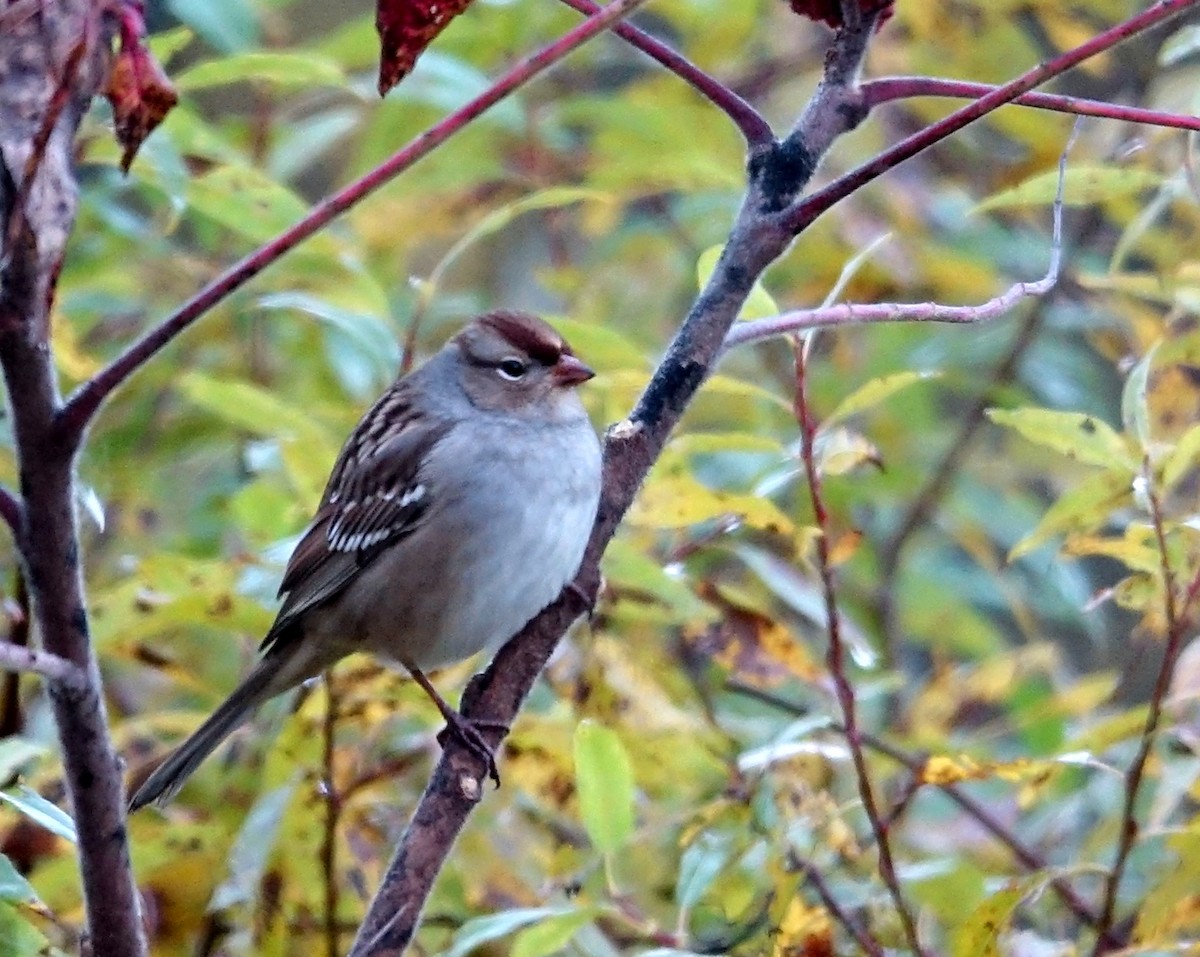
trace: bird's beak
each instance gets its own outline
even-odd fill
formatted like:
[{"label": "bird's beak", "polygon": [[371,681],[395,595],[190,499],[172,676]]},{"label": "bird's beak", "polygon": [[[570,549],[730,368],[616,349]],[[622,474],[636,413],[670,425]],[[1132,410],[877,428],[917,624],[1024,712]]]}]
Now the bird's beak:
[{"label": "bird's beak", "polygon": [[593,370],[575,356],[568,354],[563,354],[558,360],[552,370],[552,376],[557,384],[567,387],[578,385],[591,379],[595,374]]}]

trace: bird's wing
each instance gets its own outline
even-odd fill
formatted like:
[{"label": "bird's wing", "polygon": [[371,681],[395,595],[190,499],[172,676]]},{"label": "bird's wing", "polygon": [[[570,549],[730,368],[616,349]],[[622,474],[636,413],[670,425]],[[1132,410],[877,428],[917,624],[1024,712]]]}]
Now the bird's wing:
[{"label": "bird's wing", "polygon": [[402,385],[388,393],[367,413],[340,453],[316,514],[290,557],[280,588],[280,595],[287,594],[276,620],[261,645],[265,649],[276,643],[304,612],[333,598],[384,548],[415,530],[438,492],[422,474],[422,466],[430,451],[452,428],[451,422],[435,421],[415,409]]}]

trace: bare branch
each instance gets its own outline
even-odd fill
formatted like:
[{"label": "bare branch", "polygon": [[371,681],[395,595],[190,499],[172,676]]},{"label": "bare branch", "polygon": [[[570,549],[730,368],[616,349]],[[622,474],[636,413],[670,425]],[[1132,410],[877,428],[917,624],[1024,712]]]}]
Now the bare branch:
[{"label": "bare branch", "polygon": [[1160,0],[1143,12],[1097,35],[1086,42],[1036,67],[885,150],[871,160],[793,205],[779,215],[779,227],[798,233],[838,202],[901,163],[1052,78],[1131,37],[1167,20],[1196,5],[1196,0]]},{"label": "bare branch", "polygon": [[840,905],[821,874],[812,861],[801,857],[793,851],[789,855],[789,867],[798,872],[815,891],[826,909],[856,943],[862,951],[872,957],[884,957],[884,951],[881,945],[852,919]]},{"label": "bare branch", "polygon": [[487,110],[640,5],[646,0],[615,0],[591,18],[536,53],[519,61],[487,90],[421,134],[379,166],[315,206],[308,215],[287,230],[221,273],[179,308],[81,386],[69,398],[59,416],[59,424],[67,441],[76,441],[105,400],[149,359],[219,302],[348,209],[424,157]]},{"label": "bare branch", "polygon": [[[759,149],[748,164],[749,185],[728,243],[708,280],[628,419],[610,429],[605,440],[604,474],[599,511],[584,560],[575,582],[503,647],[486,671],[475,679],[464,694],[461,710],[466,717],[494,725],[510,725],[539,673],[570,624],[587,610],[599,587],[599,559],[669,435],[718,357],[726,334],[759,275],[787,247],[792,235],[778,228],[768,212],[779,209],[806,184],[820,155],[804,148],[801,128],[788,148],[779,143]],[[399,957],[415,932],[420,912],[451,846],[483,792],[481,781],[485,771],[480,760],[451,737],[370,907],[351,953],[353,957]],[[834,43],[843,44],[827,61],[827,80],[814,95],[834,109],[844,93],[830,78],[835,67],[839,75],[857,76],[847,59],[866,50],[853,31],[841,31]],[[499,733],[487,732],[489,743],[499,745]],[[815,127],[820,111],[806,112]]]},{"label": "bare branch", "polygon": [[[772,143],[775,135],[766,119],[745,100],[727,86],[698,67],[680,53],[631,24],[621,23],[612,28],[615,34],[685,81],[727,115],[734,123],[750,146]],[[602,8],[591,0],[560,0],[576,10],[592,16]]]},{"label": "bare branch", "polygon": [[9,644],[0,651],[5,667],[33,668],[49,676],[48,689],[63,757],[64,778],[79,837],[77,849],[91,952],[96,957],[140,957],[146,953],[138,893],[133,879],[125,824],[122,767],[109,734],[100,677],[89,633],[75,521],[74,443],[63,443],[55,424],[60,405],[57,376],[48,339],[55,282],[75,216],[77,189],[73,171],[73,139],[79,123],[106,74],[112,24],[102,5],[86,0],[62,0],[38,6],[38,16],[18,15],[0,30],[0,242],[0,352],[19,467],[23,509],[8,494],[0,510],[17,526],[33,615],[48,655]]},{"label": "bare branch", "polygon": [[[1134,123],[1195,131],[1200,131],[1200,117],[1152,110],[1085,98],[1029,91],[1010,102],[1015,105],[1082,116],[1091,116]],[[925,96],[975,99],[995,91],[997,87],[987,84],[920,76],[883,77],[862,84],[862,97],[870,108],[903,99]]]},{"label": "bare branch", "polygon": [[808,344],[798,338],[793,340],[796,375],[794,410],[801,438],[800,448],[815,524],[819,532],[816,541],[817,570],[821,580],[829,643],[826,659],[842,715],[846,739],[856,776],[859,795],[877,845],[880,875],[893,901],[910,947],[916,955],[923,954],[912,909],[901,890],[891,850],[888,827],[880,813],[865,756],[858,722],[855,690],[846,669],[846,658],[834,571],[830,555],[830,524],[822,493],[822,481],[816,458],[817,423],[807,399],[807,376]]},{"label": "bare branch", "polygon": [[[1092,951],[1093,957],[1109,952],[1118,944],[1110,939],[1119,887],[1139,831],[1136,806],[1147,763],[1156,741],[1164,705],[1190,621],[1180,613],[1180,605],[1175,592],[1175,576],[1170,559],[1161,502],[1154,486],[1153,470],[1148,458],[1143,461],[1142,476],[1159,557],[1164,613],[1167,629],[1162,658],[1149,702],[1147,716],[1137,751],[1125,774],[1124,799],[1119,824],[1119,837],[1114,861],[1105,883],[1096,941]],[[1189,604],[1200,575],[1184,597]]]},{"label": "bare branch", "polygon": [[1062,256],[1062,230],[1066,161],[1078,131],[1077,125],[1059,159],[1057,189],[1052,208],[1052,238],[1050,259],[1045,276],[1036,281],[1016,283],[1003,293],[983,303],[972,306],[950,306],[931,302],[907,304],[892,303],[827,305],[816,309],[798,310],[767,318],[739,323],[730,330],[725,339],[725,349],[811,329],[886,322],[925,322],[968,324],[987,322],[1006,315],[1023,299],[1044,296],[1056,286],[1060,276]]},{"label": "bare branch", "polygon": [[87,692],[88,686],[87,675],[72,662],[55,654],[6,642],[0,642],[0,670],[15,672],[27,672],[39,674],[60,687],[62,691],[70,695],[79,695]]}]

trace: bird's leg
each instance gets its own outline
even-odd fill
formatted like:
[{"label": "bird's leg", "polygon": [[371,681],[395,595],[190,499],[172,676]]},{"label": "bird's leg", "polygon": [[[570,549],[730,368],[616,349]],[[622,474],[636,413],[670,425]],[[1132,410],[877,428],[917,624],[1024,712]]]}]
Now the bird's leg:
[{"label": "bird's leg", "polygon": [[444,736],[449,733],[455,736],[486,765],[488,775],[499,788],[500,782],[494,749],[482,736],[479,729],[496,730],[507,733],[509,729],[507,725],[500,722],[471,720],[465,717],[444,699],[421,670],[410,666],[408,669],[412,677],[431,699],[447,723],[447,727],[437,735],[438,742],[444,745]]}]

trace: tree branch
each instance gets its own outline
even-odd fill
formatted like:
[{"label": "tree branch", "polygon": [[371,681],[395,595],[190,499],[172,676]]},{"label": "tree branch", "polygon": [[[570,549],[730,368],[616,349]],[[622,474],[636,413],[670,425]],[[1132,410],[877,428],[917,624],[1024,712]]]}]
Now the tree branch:
[{"label": "tree branch", "polygon": [[1008,290],[989,300],[973,306],[951,306],[931,302],[917,303],[836,304],[813,309],[791,311],[777,316],[737,323],[726,336],[724,346],[726,350],[743,345],[811,329],[888,322],[927,322],[957,324],[971,324],[987,322],[1005,315],[1024,299],[1045,296],[1057,285],[1060,276],[1062,256],[1062,220],[1065,165],[1069,145],[1060,158],[1058,188],[1053,205],[1051,254],[1046,274],[1040,280],[1014,283]]},{"label": "tree branch", "polygon": [[780,227],[798,233],[838,202],[898,165],[973,122],[1056,76],[1127,39],[1163,22],[1196,5],[1197,0],[1160,0],[1143,12],[1099,34],[1080,45],[1034,68],[885,150],[871,160],[793,205],[780,214]]},{"label": "tree branch", "polygon": [[52,653],[26,647],[8,642],[0,642],[0,670],[12,672],[27,672],[39,674],[60,687],[62,692],[72,696],[80,696],[88,691],[87,675],[71,661]]},{"label": "tree branch", "polygon": [[826,660],[841,711],[845,737],[850,751],[860,798],[877,845],[879,873],[892,899],[909,945],[915,955],[923,955],[913,912],[900,887],[890,843],[888,827],[879,810],[864,752],[861,733],[858,723],[855,689],[846,670],[844,641],[842,636],[835,578],[830,553],[830,525],[823,498],[821,476],[817,465],[815,448],[817,423],[807,398],[807,372],[809,341],[796,338],[793,342],[795,361],[795,391],[794,410],[800,433],[801,453],[815,524],[819,532],[816,538],[817,569],[820,577],[827,624],[828,648]]},{"label": "tree branch", "polygon": [[[1147,716],[1136,754],[1125,773],[1123,805],[1119,823],[1119,837],[1114,861],[1105,883],[1096,940],[1092,952],[1093,957],[1097,957],[1120,945],[1109,937],[1113,927],[1118,890],[1139,831],[1136,806],[1147,763],[1156,741],[1165,700],[1169,692],[1176,664],[1190,626],[1188,618],[1180,613],[1180,604],[1175,593],[1175,577],[1170,558],[1161,503],[1154,482],[1153,470],[1148,459],[1144,460],[1142,472],[1153,530],[1158,551],[1163,599],[1163,611],[1167,627],[1165,646],[1149,703]],[[1190,603],[1200,579],[1199,574],[1185,595],[1185,605]]]},{"label": "tree branch", "polygon": [[[1037,92],[1028,92],[1017,97],[1010,102],[1015,105],[1082,116],[1091,116],[1134,123],[1195,131],[1200,131],[1200,117],[1152,110],[1085,98]],[[870,108],[902,99],[925,96],[976,99],[997,90],[993,85],[940,78],[915,76],[883,77],[862,84],[863,99]]]},{"label": "tree branch", "polygon": [[[615,34],[685,81],[727,115],[734,123],[750,146],[770,144],[774,141],[774,134],[767,120],[743,98],[727,86],[698,67],[680,53],[631,24],[620,23],[611,29]],[[591,0],[560,0],[575,10],[592,15],[602,8]]]},{"label": "tree branch", "polygon": [[[719,356],[724,338],[760,273],[784,251],[791,239],[770,214],[807,184],[819,155],[805,149],[801,127],[790,144],[762,146],[750,159],[748,188],[725,250],[628,419],[610,429],[605,440],[603,487],[596,523],[577,580],[503,647],[486,671],[475,679],[464,694],[461,711],[469,718],[500,725],[510,724],[548,658],[571,623],[587,610],[599,587],[599,559],[669,435]],[[352,957],[400,955],[414,935],[421,910],[449,850],[482,793],[483,763],[451,737],[370,907],[351,952]],[[826,66],[826,80],[817,89],[807,122],[829,126],[822,110],[833,110],[846,96],[832,76],[857,76],[857,67],[847,70],[847,58],[862,57],[866,47],[857,29],[840,31]],[[499,746],[499,732],[488,732],[489,743]],[[814,132],[815,143],[824,139]]]},{"label": "tree branch", "polygon": [[79,837],[78,852],[91,953],[98,957],[142,957],[146,950],[126,835],[121,765],[108,732],[99,672],[89,637],[75,520],[74,442],[63,442],[55,422],[61,403],[48,335],[54,286],[75,215],[77,190],[72,167],[74,133],[107,71],[112,24],[99,5],[85,0],[63,0],[40,6],[37,16],[17,17],[0,32],[0,239],[0,354],[20,471],[23,516],[9,495],[2,509],[7,520],[21,529],[18,540],[34,613],[47,655],[10,645],[0,651],[6,666],[32,667],[51,677],[48,688],[63,756],[64,777]]},{"label": "tree branch", "polygon": [[857,925],[839,903],[821,874],[811,860],[802,857],[794,851],[790,851],[788,859],[790,869],[800,873],[805,882],[812,886],[826,909],[854,941],[863,952],[871,957],[884,957],[885,952],[880,944],[865,930]]},{"label": "tree branch", "polygon": [[242,259],[209,282],[199,292],[83,384],[68,399],[58,418],[65,441],[77,441],[104,401],[154,355],[208,311],[285,254],[368,195],[395,178],[501,100],[640,5],[646,0],[614,0],[599,12],[540,51],[519,61],[487,90],[421,134],[379,166],[321,202],[291,228]]}]

